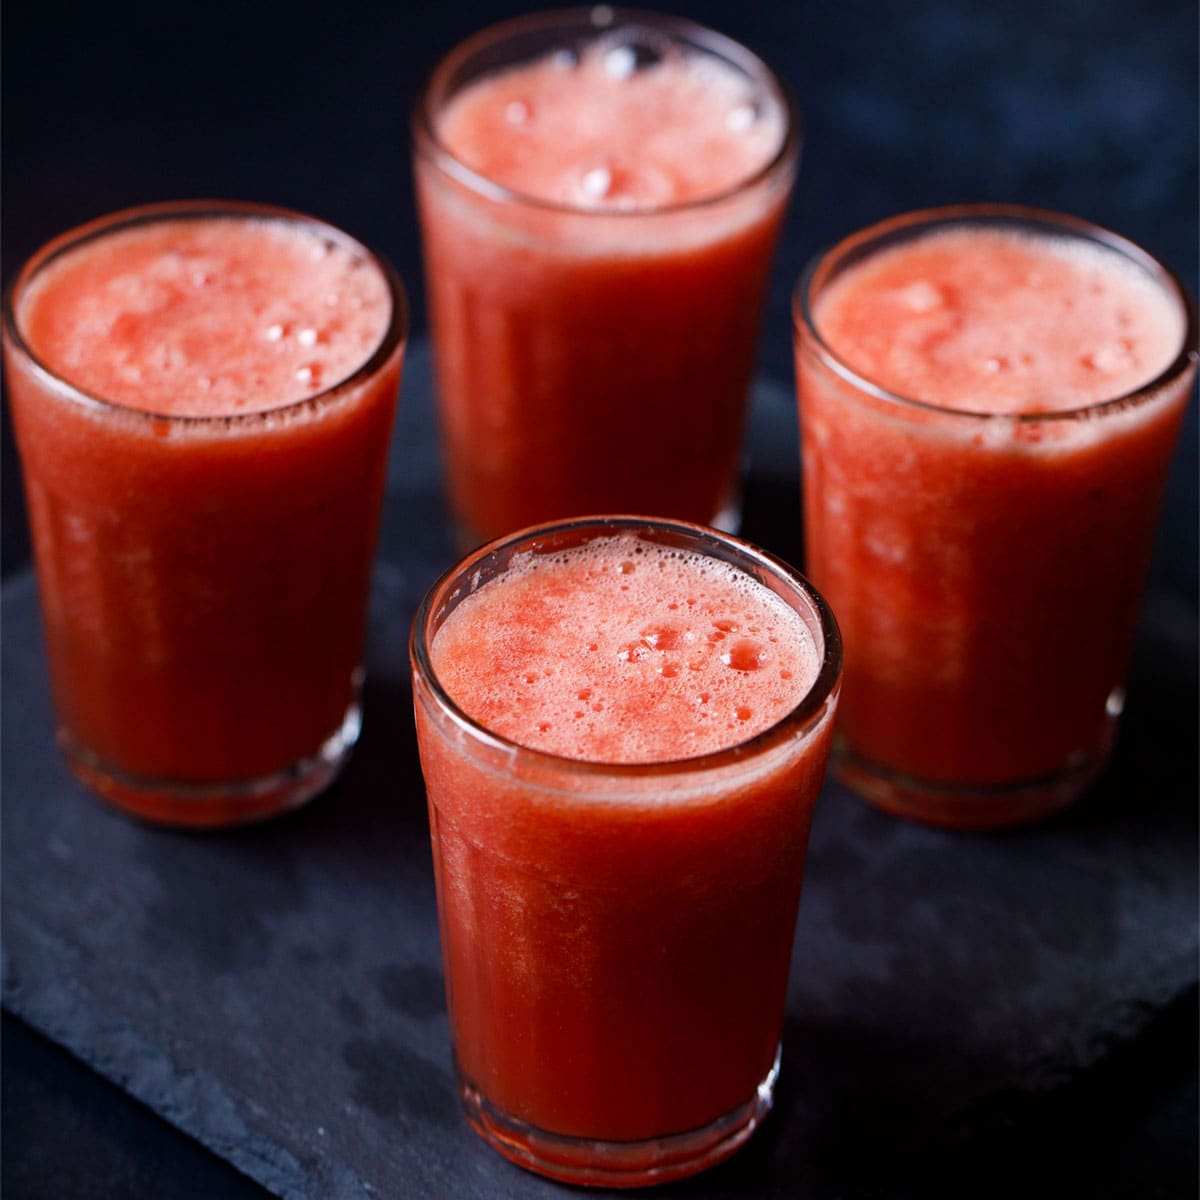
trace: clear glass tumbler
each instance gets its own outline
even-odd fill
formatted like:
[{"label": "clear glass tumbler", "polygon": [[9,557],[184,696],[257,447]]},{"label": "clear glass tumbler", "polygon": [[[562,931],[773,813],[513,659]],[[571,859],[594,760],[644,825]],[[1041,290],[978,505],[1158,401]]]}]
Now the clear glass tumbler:
[{"label": "clear glass tumbler", "polygon": [[[840,681],[840,638],[822,598],[791,567],[735,539],[697,526],[632,517],[586,519],[527,530],[479,549],[435,583],[418,609],[411,639],[417,733],[429,807],[447,993],[462,1100],[472,1127],[499,1152],[533,1171],[576,1184],[634,1186],[687,1176],[727,1157],[748,1138],[772,1104],[791,952],[812,810],[823,779]],[[433,668],[439,631],[460,603],[487,585],[503,588],[517,559],[552,564],[562,552],[631,533],[640,547],[690,558],[698,570],[730,564],[796,612],[813,650],[813,681],[794,708],[750,739],[695,757],[613,763],[563,756],[515,743],[464,712]],[[633,653],[662,655],[660,674],[687,673],[686,655],[665,634],[645,641]],[[516,633],[538,641],[539,601],[530,600]],[[624,697],[653,724],[656,702]],[[579,638],[594,636],[581,619]]]},{"label": "clear glass tumbler", "polygon": [[[724,36],[682,19],[602,6],[526,16],[485,30],[458,46],[438,65],[414,112],[415,168],[448,495],[463,548],[534,523],[597,512],[646,512],[734,529],[740,516],[739,476],[743,425],[773,251],[799,160],[798,116],[780,83],[757,56]],[[742,143],[755,148],[732,174],[722,173]],[[670,95],[684,86],[688,99],[670,112]]]},{"label": "clear glass tumbler", "polygon": [[[147,820],[183,826],[216,826],[259,819],[298,805],[332,781],[357,737],[367,597],[406,332],[406,303],[400,282],[389,266],[342,232],[312,218],[275,208],[236,203],[182,202],[123,211],[66,233],[32,256],[5,297],[4,360],[27,498],[60,743],[75,774],[107,800]],[[69,309],[81,322],[65,344],[55,329]],[[283,385],[271,366],[289,353],[287,372]],[[214,306],[197,297],[211,290],[223,297]]]},{"label": "clear glass tumbler", "polygon": [[[871,801],[898,814],[944,826],[986,828],[1039,819],[1075,801],[1101,773],[1113,745],[1161,499],[1195,373],[1196,314],[1187,292],[1166,268],[1129,241],[1079,219],[1032,209],[979,205],[906,214],[854,234],[813,261],[795,296],[796,359],[801,429],[807,571],[836,609],[846,638],[845,685],[835,762],[838,773]],[[858,354],[823,328],[829,289],[846,280],[844,314],[858,285],[859,333],[879,335],[880,319],[863,317],[866,271],[905,313],[880,339],[890,385],[855,365]],[[1148,305],[1121,294],[1128,287],[1156,303],[1166,365],[1098,400],[1092,383],[1142,351],[1133,338],[1159,338],[1157,330],[1135,332],[1130,310]],[[1054,340],[1055,307],[1069,311],[1086,298],[1060,284],[1072,262],[1088,269],[1086,290],[1110,296],[1117,332],[1102,346],[1091,330]],[[1028,341],[1005,354],[994,353],[985,317],[964,317],[955,288],[1000,294],[1015,286],[1021,299],[1015,317]],[[914,251],[927,255],[922,277],[895,285],[887,273]],[[930,396],[973,355],[980,371],[954,393]],[[1002,373],[1017,381],[1003,407],[990,402],[984,376]],[[971,277],[956,273],[945,250],[971,263]],[[1037,257],[1014,285],[1017,255]],[[1069,381],[1047,385],[1045,367]]]}]

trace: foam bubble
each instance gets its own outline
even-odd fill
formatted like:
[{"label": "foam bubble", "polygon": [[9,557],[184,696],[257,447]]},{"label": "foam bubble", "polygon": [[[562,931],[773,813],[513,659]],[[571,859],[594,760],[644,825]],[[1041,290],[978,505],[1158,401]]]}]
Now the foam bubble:
[{"label": "foam bubble", "polygon": [[734,670],[748,672],[759,670],[771,661],[771,652],[765,644],[749,639],[744,639],[735,643],[721,654],[721,661]]},{"label": "foam bubble", "polygon": [[752,127],[758,115],[754,106],[750,104],[742,104],[730,110],[725,119],[725,125],[731,132],[740,133],[747,131]]},{"label": "foam bubble", "polygon": [[598,166],[585,171],[580,181],[580,189],[585,197],[589,200],[600,200],[607,196],[612,185],[612,174],[605,166]]},{"label": "foam bubble", "polygon": [[634,48],[628,45],[619,45],[608,50],[604,55],[603,63],[605,72],[612,79],[625,79],[631,76],[637,68],[637,54]]},{"label": "foam bubble", "polygon": [[945,298],[941,290],[935,285],[926,280],[917,280],[905,287],[900,293],[900,297],[905,306],[912,311],[918,313],[928,312],[940,307],[944,304]]}]

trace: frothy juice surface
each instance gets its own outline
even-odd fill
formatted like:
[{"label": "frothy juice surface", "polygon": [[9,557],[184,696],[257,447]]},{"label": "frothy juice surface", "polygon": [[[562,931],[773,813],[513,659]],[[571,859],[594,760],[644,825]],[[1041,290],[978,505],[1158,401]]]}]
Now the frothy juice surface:
[{"label": "frothy juice surface", "polygon": [[434,669],[450,696],[477,722],[519,744],[571,758],[612,763],[668,761],[700,755],[742,742],[778,722],[800,703],[818,674],[820,662],[811,635],[799,615],[775,594],[733,567],[621,536],[555,555],[518,555],[508,572],[463,600],[438,632],[431,651]]},{"label": "frothy juice surface", "polygon": [[344,380],[367,360],[380,343],[391,316],[391,298],[382,272],[357,250],[305,228],[270,219],[179,219],[136,226],[79,246],[47,265],[22,295],[17,322],[32,351],[63,378],[90,395],[146,411],[177,416],[219,416],[275,408],[302,400]]},{"label": "frothy juice surface", "polygon": [[462,162],[491,181],[523,195],[563,206],[622,211],[667,207],[721,194],[750,178],[779,152],[786,131],[782,107],[742,76],[713,59],[667,45],[648,64],[640,61],[638,47],[618,37],[600,40],[577,54],[567,50],[497,73],[464,89],[452,99],[437,124],[440,139]]},{"label": "frothy juice surface", "polygon": [[1181,308],[1156,281],[1122,255],[1079,240],[1003,231],[951,229],[879,252],[835,278],[822,293],[813,316],[826,342],[863,376],[897,394],[946,407],[975,412],[1040,412],[1080,408],[1127,394],[1158,376],[1178,355],[1185,332]]},{"label": "frothy juice surface", "polygon": [[480,50],[480,71],[458,88],[432,92],[426,120],[418,121],[416,169],[448,491],[467,546],[534,524],[598,512],[646,512],[730,528],[734,519],[744,414],[771,257],[795,172],[796,147],[785,102],[769,72],[746,51],[726,59],[678,34],[637,24],[554,31],[564,48],[504,66]]},{"label": "frothy juice surface", "polygon": [[[299,803],[331,776],[354,735],[368,584],[403,351],[403,324],[385,268],[350,239],[310,218],[212,205],[203,215],[163,205],[99,221],[47,247],[18,283],[12,310],[24,347],[5,332],[5,363],[26,487],[60,733],[75,771],[102,794],[150,819],[198,825],[241,821]],[[37,363],[77,389],[49,380]]]}]

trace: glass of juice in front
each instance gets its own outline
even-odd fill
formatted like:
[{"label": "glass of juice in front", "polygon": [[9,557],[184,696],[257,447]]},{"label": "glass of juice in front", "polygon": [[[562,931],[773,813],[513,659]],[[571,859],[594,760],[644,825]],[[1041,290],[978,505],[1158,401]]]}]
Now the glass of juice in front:
[{"label": "glass of juice in front", "polygon": [[414,114],[415,165],[448,492],[462,544],[471,545],[533,523],[605,511],[647,512],[734,529],[740,513],[739,474],[743,422],[773,249],[795,174],[799,146],[794,112],[776,79],[756,56],[735,42],[684,19],[599,7],[523,17],[486,30],[459,46],[438,66]]},{"label": "glass of juice in front", "polygon": [[400,282],[386,265],[345,234],[312,218],[261,206],[203,202],[159,205],[118,213],[63,235],[39,251],[16,278],[4,306],[4,356],[16,436],[23,468],[60,743],[75,774],[112,803],[150,821],[214,827],[262,818],[300,804],[331,781],[357,737],[367,594],[405,336],[406,309]]},{"label": "glass of juice in front", "polygon": [[894,813],[949,827],[998,827],[1044,817],[1076,800],[1101,772],[1113,744],[1161,498],[1195,373],[1196,313],[1184,289],[1162,265],[1122,237],[1065,215],[1000,206],[968,206],[903,215],[856,233],[816,260],[799,283],[795,311],[808,572],[836,609],[845,636],[845,685],[835,763],[840,774],[866,797]]},{"label": "glass of juice in front", "polygon": [[793,569],[742,542],[691,524],[619,516],[536,527],[482,547],[434,585],[417,612],[411,642],[418,741],[428,795],[447,991],[462,1098],[471,1124],[495,1149],[525,1167],[574,1184],[631,1186],[683,1177],[724,1159],[748,1137],[771,1105],[795,922],[812,810],[825,772],[840,676],[840,635],[825,603]]}]

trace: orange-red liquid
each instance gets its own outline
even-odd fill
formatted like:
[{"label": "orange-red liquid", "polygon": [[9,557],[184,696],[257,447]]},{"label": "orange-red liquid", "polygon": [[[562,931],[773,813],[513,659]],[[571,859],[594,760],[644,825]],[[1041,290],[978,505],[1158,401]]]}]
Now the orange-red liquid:
[{"label": "orange-red liquid", "polygon": [[790,160],[760,178],[783,145],[787,121],[778,98],[752,105],[748,85],[717,64],[674,57],[626,76],[608,66],[616,50],[595,49],[568,65],[553,57],[486,77],[456,95],[435,121],[438,141],[488,184],[465,185],[443,170],[428,147],[417,155],[417,177],[449,496],[468,538],[482,540],[544,520],[600,512],[645,512],[709,523],[735,506],[744,409],[752,371],[763,291],[794,165]]},{"label": "orange-red liquid", "polygon": [[845,686],[839,729],[852,751],[892,773],[946,790],[920,814],[944,824],[1004,824],[1055,806],[1049,795],[1025,809],[1020,800],[969,801],[971,792],[1027,784],[1073,770],[1096,772],[1107,754],[1119,709],[1161,494],[1190,386],[1187,373],[1154,398],[1088,417],[1032,420],[1016,417],[1082,408],[1127,394],[1163,372],[1182,349],[1183,307],[1160,284],[1110,250],[1071,241],[974,228],[930,235],[880,252],[840,274],[815,300],[813,319],[826,344],[865,379],[932,408],[875,398],[821,363],[802,333],[797,356],[802,428],[808,571],[838,614],[845,645]]},{"label": "orange-red liquid", "polygon": [[809,690],[821,661],[811,633],[793,610],[738,571],[622,538],[523,565],[482,587],[451,614],[431,645],[435,673],[458,705],[494,732],[574,760],[549,771],[540,760],[492,754],[455,734],[418,686],[417,725],[430,805],[447,980],[458,1061],[464,1076],[507,1116],[555,1134],[614,1141],[635,1141],[698,1129],[751,1100],[777,1052],[809,823],[830,743],[831,711],[806,736],[718,768],[691,769],[686,760],[657,775],[622,779],[583,762],[658,763],[737,744],[787,715]]}]

